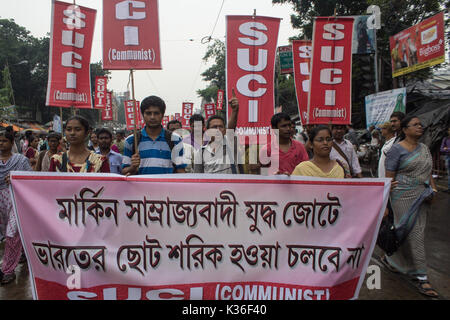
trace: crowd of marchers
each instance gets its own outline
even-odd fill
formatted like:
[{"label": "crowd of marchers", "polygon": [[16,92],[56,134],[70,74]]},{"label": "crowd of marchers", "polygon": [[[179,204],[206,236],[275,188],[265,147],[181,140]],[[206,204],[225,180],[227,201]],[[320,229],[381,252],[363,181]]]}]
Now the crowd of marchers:
[{"label": "crowd of marchers", "polygon": [[[125,175],[167,174],[183,173],[291,175],[330,178],[362,178],[363,176],[357,153],[355,131],[348,125],[304,125],[305,131],[299,134],[290,116],[283,112],[273,115],[270,125],[274,133],[268,139],[266,145],[253,145],[246,143],[233,133],[238,121],[239,100],[234,96],[228,101],[231,111],[228,122],[217,114],[206,119],[201,114],[195,114],[189,119],[190,127],[187,131],[178,120],[172,120],[163,128],[162,122],[166,109],[165,101],[156,96],[149,96],[141,102],[140,107],[145,127],[127,136],[124,131],[113,133],[105,128],[93,130],[86,119],[76,115],[66,120],[63,135],[52,131],[43,139],[28,133],[23,140],[18,141],[11,127],[0,131],[0,237],[5,244],[0,273],[0,280],[2,285],[14,282],[16,265],[26,261],[12,207],[9,185],[9,172],[14,171],[37,171],[79,173],[113,173]],[[378,177],[393,178],[389,201],[384,218],[397,223],[409,212],[412,203],[421,200],[417,206],[418,218],[406,240],[394,254],[382,256],[381,261],[391,271],[408,275],[417,285],[419,292],[430,297],[439,296],[428,281],[424,246],[426,217],[434,194],[437,190],[432,175],[432,158],[428,147],[419,141],[424,131],[420,118],[408,116],[400,112],[394,112],[387,123],[367,131],[372,144],[379,147]],[[444,138],[441,148],[448,167],[450,156],[450,129],[448,137]],[[427,190],[432,190],[430,197],[420,197]]]}]

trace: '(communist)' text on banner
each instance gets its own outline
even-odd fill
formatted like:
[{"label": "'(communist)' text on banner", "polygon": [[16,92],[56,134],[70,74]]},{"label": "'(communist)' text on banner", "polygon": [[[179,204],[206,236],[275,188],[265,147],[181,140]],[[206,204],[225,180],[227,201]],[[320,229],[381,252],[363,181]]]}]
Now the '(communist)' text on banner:
[{"label": "'(communist)' text on banner", "polygon": [[[14,172],[11,177],[16,212],[22,239],[32,275],[33,293],[35,299],[134,299],[274,300],[347,299],[357,298],[374,248],[378,230],[386,205],[390,184],[389,179],[328,180],[319,178],[212,175],[170,175],[125,177],[111,174],[66,174]],[[69,282],[67,270],[79,270],[79,279]]]},{"label": "'(communist)' text on banner", "polygon": [[312,45],[311,41],[307,40],[294,40],[292,44],[294,67],[294,77],[296,92],[298,106],[302,124],[308,124],[308,96],[310,84],[310,73],[311,61]]},{"label": "'(communist)' text on banner", "polygon": [[52,8],[52,23],[51,28],[49,72],[46,101],[46,106],[86,108],[92,108],[90,70],[90,61],[92,42],[94,30],[96,11],[92,9],[58,1],[53,1]]},{"label": "'(communist)' text on banner", "polygon": [[129,1],[119,0],[103,0],[103,68],[108,70],[115,69],[123,70],[134,69],[161,69],[158,10],[158,0],[152,0]]},{"label": "'(communist)' text on banner", "polygon": [[[227,16],[227,40],[226,49],[227,96],[231,98],[231,93],[234,88],[240,104],[238,121],[236,131],[237,135],[268,135],[270,130],[270,120],[274,113],[274,72],[280,19],[276,18],[253,16]],[[227,114],[231,114],[231,107],[227,106]]]},{"label": "'(communist)' text on banner", "polygon": [[317,17],[314,22],[312,64],[310,82],[310,87],[308,107],[308,116],[309,124],[351,124],[351,91],[352,69],[352,46],[353,18],[343,17]]},{"label": "'(communist)' text on banner", "polygon": [[445,61],[444,15],[444,11],[423,21],[418,24],[390,37],[390,43],[392,67],[392,74],[394,78],[405,74],[441,63]]}]

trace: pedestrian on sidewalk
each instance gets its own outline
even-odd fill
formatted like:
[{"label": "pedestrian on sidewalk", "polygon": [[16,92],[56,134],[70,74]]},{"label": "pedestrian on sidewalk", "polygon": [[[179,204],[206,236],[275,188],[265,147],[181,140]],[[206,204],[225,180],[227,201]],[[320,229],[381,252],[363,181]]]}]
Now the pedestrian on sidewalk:
[{"label": "pedestrian on sidewalk", "polygon": [[14,271],[20,260],[23,250],[15,216],[13,212],[12,200],[9,189],[10,180],[9,175],[11,171],[32,171],[29,160],[24,155],[16,153],[12,153],[12,149],[14,137],[11,133],[4,131],[0,131],[0,238],[6,237],[4,253],[0,273],[0,284],[7,284],[15,280],[16,276]]},{"label": "pedestrian on sidewalk", "polygon": [[431,297],[438,297],[438,293],[433,289],[428,280],[425,250],[425,229],[428,211],[432,200],[433,192],[437,192],[432,175],[432,157],[427,145],[418,142],[424,131],[419,118],[410,116],[404,118],[401,122],[401,132],[400,142],[393,145],[386,155],[386,176],[398,182],[397,186],[391,190],[390,199],[394,216],[394,223],[397,227],[403,223],[402,216],[410,217],[408,221],[414,221],[411,210],[417,213],[414,225],[410,225],[411,230],[396,252],[389,256],[385,255],[382,259],[383,264],[391,270],[405,274],[412,280],[421,294]]},{"label": "pedestrian on sidewalk", "polygon": [[445,161],[447,169],[448,179],[448,187],[446,191],[445,189],[445,192],[450,193],[450,125],[447,129],[447,137],[444,138],[441,145],[440,150],[440,151],[445,157]]}]

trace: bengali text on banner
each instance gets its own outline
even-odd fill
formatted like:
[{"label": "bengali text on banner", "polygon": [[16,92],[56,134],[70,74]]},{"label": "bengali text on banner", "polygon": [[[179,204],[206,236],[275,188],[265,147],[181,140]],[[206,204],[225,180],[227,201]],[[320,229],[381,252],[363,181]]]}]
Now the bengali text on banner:
[{"label": "bengali text on banner", "polygon": [[35,299],[147,299],[268,300],[357,299],[374,248],[378,230],[388,199],[390,179],[328,179],[299,177],[271,177],[216,175],[167,175],[126,177],[112,174],[63,174],[32,172],[13,172],[11,178],[15,212],[18,218],[19,228],[32,276],[33,295]]}]

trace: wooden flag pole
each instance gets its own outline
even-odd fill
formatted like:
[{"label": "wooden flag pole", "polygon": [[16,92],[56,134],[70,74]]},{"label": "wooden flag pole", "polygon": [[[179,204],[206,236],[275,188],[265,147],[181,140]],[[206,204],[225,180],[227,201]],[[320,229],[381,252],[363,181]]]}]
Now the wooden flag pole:
[{"label": "wooden flag pole", "polygon": [[133,131],[135,139],[134,140],[135,152],[138,152],[138,142],[136,138],[137,136],[137,121],[136,104],[135,96],[134,77],[134,73],[133,75],[134,70],[132,68],[130,71],[131,80],[132,96],[133,103],[134,123]]}]

